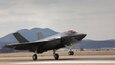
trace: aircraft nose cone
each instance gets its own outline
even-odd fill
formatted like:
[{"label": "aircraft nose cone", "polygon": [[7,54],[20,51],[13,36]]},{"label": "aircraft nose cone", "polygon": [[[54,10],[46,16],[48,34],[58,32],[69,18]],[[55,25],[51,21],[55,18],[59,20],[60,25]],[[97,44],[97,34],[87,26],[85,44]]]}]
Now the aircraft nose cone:
[{"label": "aircraft nose cone", "polygon": [[85,38],[87,34],[82,34],[81,36],[84,38],[84,36]]},{"label": "aircraft nose cone", "polygon": [[83,39],[83,38],[87,36],[87,34],[78,34],[76,37],[77,40],[79,41]]}]

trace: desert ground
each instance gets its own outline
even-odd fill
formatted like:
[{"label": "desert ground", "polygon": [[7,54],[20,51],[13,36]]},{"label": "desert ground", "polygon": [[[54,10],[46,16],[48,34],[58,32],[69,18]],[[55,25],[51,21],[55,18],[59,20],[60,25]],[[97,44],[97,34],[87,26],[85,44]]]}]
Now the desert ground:
[{"label": "desert ground", "polygon": [[[52,51],[45,52],[41,54],[38,54],[38,60],[34,61],[32,60],[32,56],[33,54],[34,53],[25,51],[21,52],[5,53],[0,53],[0,65],[71,65],[69,64],[76,65],[115,65],[115,63],[106,63],[109,61],[115,61],[115,52],[114,50],[110,51],[73,51],[76,53],[72,56],[70,56],[69,57],[68,52],[67,50],[60,50],[56,52],[60,55],[60,56],[59,60],[54,60],[53,56]],[[91,62],[90,61],[90,60],[94,62],[93,63]],[[100,63],[99,61],[104,61]],[[68,63],[65,63],[65,61],[68,62]],[[72,63],[69,63],[70,61]],[[50,63],[47,62],[52,62]],[[87,61],[89,62],[86,62]],[[79,63],[76,63],[77,62]]]}]

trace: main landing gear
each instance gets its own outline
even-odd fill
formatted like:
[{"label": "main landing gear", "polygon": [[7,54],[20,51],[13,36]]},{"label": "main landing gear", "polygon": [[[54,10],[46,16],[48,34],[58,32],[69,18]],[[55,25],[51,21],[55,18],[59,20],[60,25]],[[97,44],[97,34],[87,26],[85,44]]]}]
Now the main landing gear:
[{"label": "main landing gear", "polygon": [[33,60],[37,60],[37,50],[36,48],[35,54],[33,54],[32,58]]},{"label": "main landing gear", "polygon": [[32,60],[37,60],[37,54],[33,54],[32,58],[34,59]]},{"label": "main landing gear", "polygon": [[55,53],[56,51],[57,50],[53,50],[53,55],[56,61],[57,60],[59,59],[59,54]]},{"label": "main landing gear", "polygon": [[[57,60],[59,59],[59,54],[55,53],[56,51],[57,50],[53,50],[53,55],[56,61]],[[36,54],[33,54],[32,58],[33,60],[37,60],[37,52],[34,53]]]}]

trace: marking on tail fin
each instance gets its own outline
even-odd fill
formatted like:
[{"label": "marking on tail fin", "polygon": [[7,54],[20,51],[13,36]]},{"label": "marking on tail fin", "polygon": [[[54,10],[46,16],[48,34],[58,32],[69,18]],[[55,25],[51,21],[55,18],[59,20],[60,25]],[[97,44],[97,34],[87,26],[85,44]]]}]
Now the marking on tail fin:
[{"label": "marking on tail fin", "polygon": [[17,33],[13,33],[13,34],[18,41],[19,43],[28,42],[30,42],[28,40],[23,37],[20,33],[16,32]]}]

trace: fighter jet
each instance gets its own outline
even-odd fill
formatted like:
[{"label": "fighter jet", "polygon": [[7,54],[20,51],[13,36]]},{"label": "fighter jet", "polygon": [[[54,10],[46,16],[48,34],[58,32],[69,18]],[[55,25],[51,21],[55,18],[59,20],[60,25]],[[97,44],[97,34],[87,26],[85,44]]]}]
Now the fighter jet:
[{"label": "fighter jet", "polygon": [[[30,52],[34,52],[33,56],[32,57],[33,60],[37,60],[37,54],[39,54],[45,52],[49,50],[53,50],[53,55],[56,61],[57,60],[59,59],[59,55],[60,54],[56,53],[56,49],[57,50],[61,48],[63,48],[67,46],[72,46],[70,45],[76,44],[81,41],[85,36],[86,38],[86,34],[82,33],[79,33],[73,30],[68,30],[70,31],[66,31],[58,34],[53,35],[49,37],[45,38],[32,42],[30,42],[26,39],[19,33],[17,32],[12,34],[16,37],[15,38],[20,42],[17,44],[7,44],[6,47],[11,48],[18,50],[29,50]],[[72,55],[75,53],[71,51],[70,50],[69,54]]]}]

